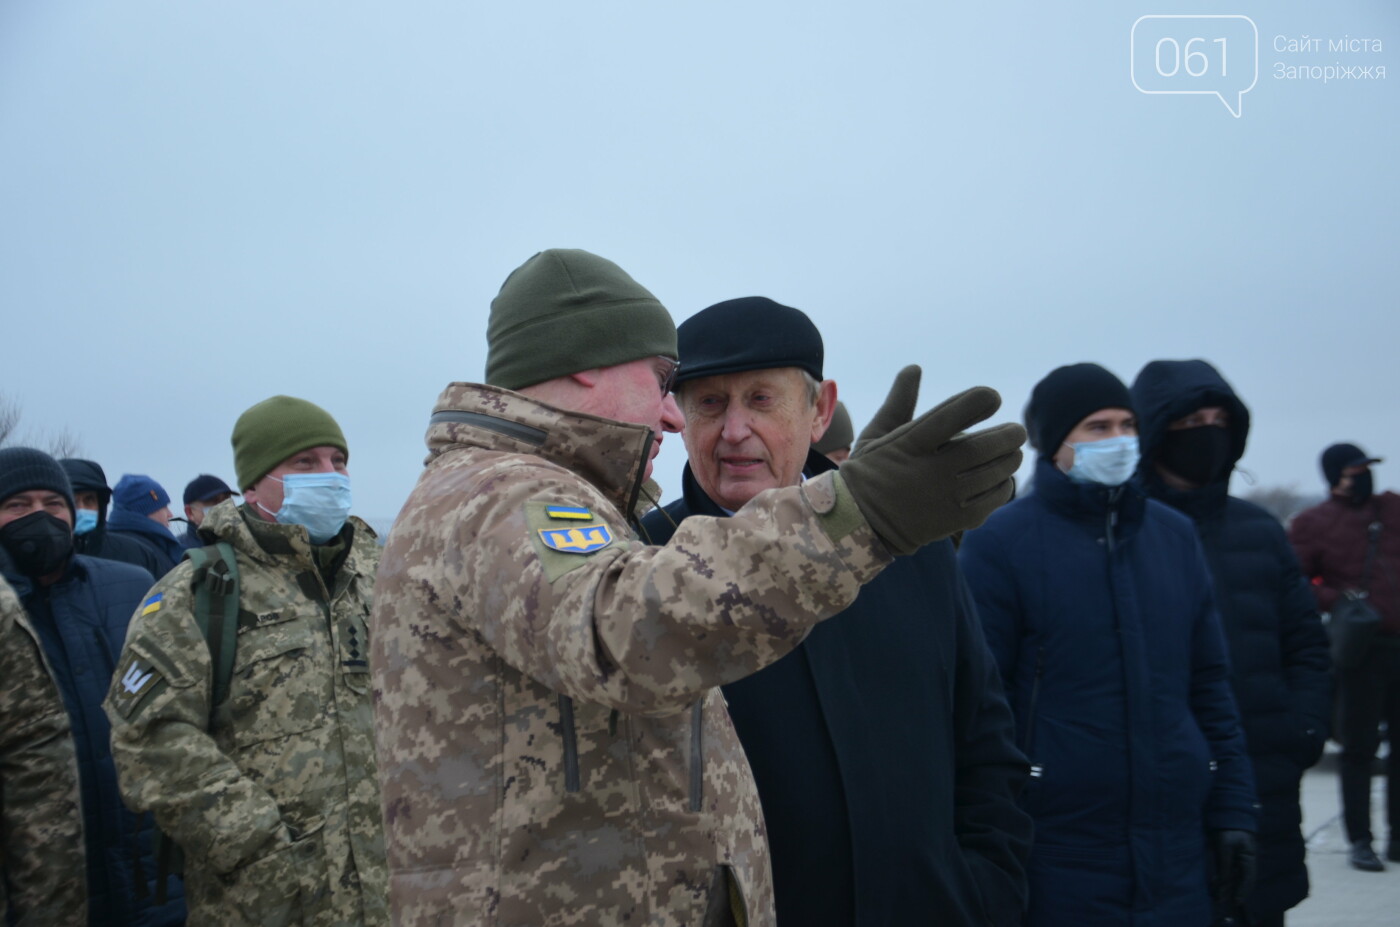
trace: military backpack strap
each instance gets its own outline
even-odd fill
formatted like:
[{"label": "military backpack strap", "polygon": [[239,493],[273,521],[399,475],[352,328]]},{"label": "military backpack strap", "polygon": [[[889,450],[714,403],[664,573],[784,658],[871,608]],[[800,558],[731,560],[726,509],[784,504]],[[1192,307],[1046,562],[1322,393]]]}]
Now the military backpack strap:
[{"label": "military backpack strap", "polygon": [[213,712],[227,697],[231,681],[236,652],[240,589],[238,570],[232,546],[225,541],[214,545],[190,550],[186,555],[194,566],[195,617],[209,649],[213,674],[210,705],[211,727]]}]

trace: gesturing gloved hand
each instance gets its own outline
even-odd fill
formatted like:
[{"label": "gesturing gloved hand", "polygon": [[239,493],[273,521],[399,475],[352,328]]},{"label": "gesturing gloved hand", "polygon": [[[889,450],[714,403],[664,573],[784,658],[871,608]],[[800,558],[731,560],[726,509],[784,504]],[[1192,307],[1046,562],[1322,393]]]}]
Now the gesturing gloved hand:
[{"label": "gesturing gloved hand", "polygon": [[1256,852],[1254,835],[1246,831],[1234,830],[1219,830],[1212,834],[1215,861],[1214,882],[1214,897],[1217,904],[1226,909],[1240,905],[1253,888],[1256,874]]},{"label": "gesturing gloved hand", "polygon": [[861,432],[854,447],[854,453],[859,455],[862,447],[911,420],[916,407],[922,369],[917,365],[908,365],[898,373],[886,399],[874,417]]},{"label": "gesturing gloved hand", "polygon": [[[1005,424],[969,434],[959,433],[990,416],[1000,407],[1000,396],[988,387],[975,387],[949,399],[928,412],[866,442],[865,433],[853,456],[842,465],[840,473],[863,515],[893,554],[903,555],[960,530],[975,527],[1012,495],[1011,477],[1022,461],[1020,446],[1027,437],[1021,425]],[[897,379],[890,397],[866,433],[899,417],[911,380],[918,376],[907,367]]]}]

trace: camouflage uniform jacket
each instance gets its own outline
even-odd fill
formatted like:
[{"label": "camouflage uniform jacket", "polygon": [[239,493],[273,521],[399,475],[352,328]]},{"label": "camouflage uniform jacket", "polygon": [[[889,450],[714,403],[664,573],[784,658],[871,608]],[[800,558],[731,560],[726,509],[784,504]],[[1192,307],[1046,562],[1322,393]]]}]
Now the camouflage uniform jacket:
[{"label": "camouflage uniform jacket", "polygon": [[87,923],[87,895],[82,878],[86,870],[75,751],[67,712],[44,661],[39,641],[30,628],[22,603],[8,584],[0,578],[0,803],[0,921],[20,925],[83,925]]},{"label": "camouflage uniform jacket", "polygon": [[428,431],[428,464],[389,538],[379,577],[372,654],[394,921],[399,924],[544,925],[630,924],[663,927],[726,923],[733,908],[753,927],[773,925],[771,877],[756,787],[716,686],[751,673],[793,649],[815,623],[840,611],[891,560],[835,474],[763,495],[730,519],[690,518],[665,548],[636,541],[623,513],[633,509],[653,435],[648,428],[560,410],[504,389],[452,383],[440,397]]},{"label": "camouflage uniform jacket", "polygon": [[113,749],[124,797],[133,810],[152,810],[160,827],[184,850],[189,923],[203,925],[375,925],[388,923],[382,823],[373,739],[367,654],[368,616],[379,552],[371,528],[353,517],[343,533],[349,547],[328,590],[304,528],[261,521],[230,501],[211,509],[201,529],[234,546],[240,579],[237,647],[229,695],[210,717],[212,667],[207,643],[195,620],[191,563],[184,561],[157,583],[134,617],[105,706],[113,727]]}]

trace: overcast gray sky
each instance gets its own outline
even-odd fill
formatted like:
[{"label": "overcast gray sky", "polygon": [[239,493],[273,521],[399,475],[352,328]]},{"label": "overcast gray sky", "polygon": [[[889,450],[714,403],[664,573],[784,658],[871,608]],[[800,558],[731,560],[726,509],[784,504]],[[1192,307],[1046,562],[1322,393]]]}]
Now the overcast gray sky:
[{"label": "overcast gray sky", "polygon": [[[1252,30],[1243,20],[1144,20],[1133,62],[1142,89],[1224,89],[1237,118],[1218,96],[1140,93],[1130,72],[1130,39],[1139,16],[1179,12],[1157,3],[696,3],[244,2],[6,0],[0,7],[0,292],[5,356],[0,391],[21,405],[29,428],[72,432],[109,473],[148,472],[175,494],[201,470],[233,480],[228,434],[242,409],[277,392],[313,399],[337,416],[349,438],[357,511],[380,522],[393,518],[420,471],[427,413],[446,382],[481,378],[488,303],[509,271],[542,247],[584,247],[617,261],[682,319],[718,300],[758,293],[807,310],[825,334],[828,370],[860,424],[876,409],[895,370],[912,361],[925,366],[924,408],[974,382],[1002,391],[1002,419],[1019,418],[1031,386],[1055,365],[1093,359],[1129,380],[1151,358],[1206,357],[1218,366],[1254,412],[1246,466],[1261,483],[1320,490],[1316,454],[1332,440],[1353,440],[1395,461],[1377,470],[1381,485],[1400,486],[1400,175],[1400,10],[1393,0],[1192,4],[1192,12],[1249,16],[1258,32],[1257,80],[1248,92]],[[683,447],[670,439],[657,470],[668,497],[677,490]]]}]

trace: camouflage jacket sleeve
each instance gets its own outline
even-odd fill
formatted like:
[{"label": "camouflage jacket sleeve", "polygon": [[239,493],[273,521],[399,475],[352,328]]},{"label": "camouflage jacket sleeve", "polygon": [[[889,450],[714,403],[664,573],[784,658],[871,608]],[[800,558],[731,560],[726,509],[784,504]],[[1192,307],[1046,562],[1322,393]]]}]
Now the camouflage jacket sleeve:
[{"label": "camouflage jacket sleeve", "polygon": [[85,863],[75,755],[67,713],[42,657],[38,643],[27,628],[23,607],[11,589],[0,580],[0,794],[3,798],[3,877],[8,886],[8,924],[86,924],[86,894],[81,888]]},{"label": "camouflage jacket sleeve", "polygon": [[[425,566],[444,573],[447,587],[437,594],[463,602],[467,622],[510,664],[552,690],[633,713],[666,714],[690,704],[706,690],[754,672],[793,649],[815,623],[842,610],[891,559],[835,473],[759,496],[731,518],[692,517],[682,524],[666,547],[653,547],[634,540],[614,509],[593,486],[550,464],[526,467],[512,454],[491,497],[474,499],[455,528],[455,543],[468,554]],[[577,526],[584,537],[607,538],[608,544],[592,552],[576,552],[566,543],[551,547],[544,533]],[[591,517],[588,521],[555,520],[556,507],[581,509]]]},{"label": "camouflage jacket sleeve", "polygon": [[152,811],[160,828],[200,867],[224,874],[293,841],[275,799],[243,772],[209,733],[211,668],[208,645],[193,616],[192,565],[186,560],[157,583],[139,606],[130,624],[125,645],[104,706],[112,725],[112,748],[123,799],[134,812]]}]

